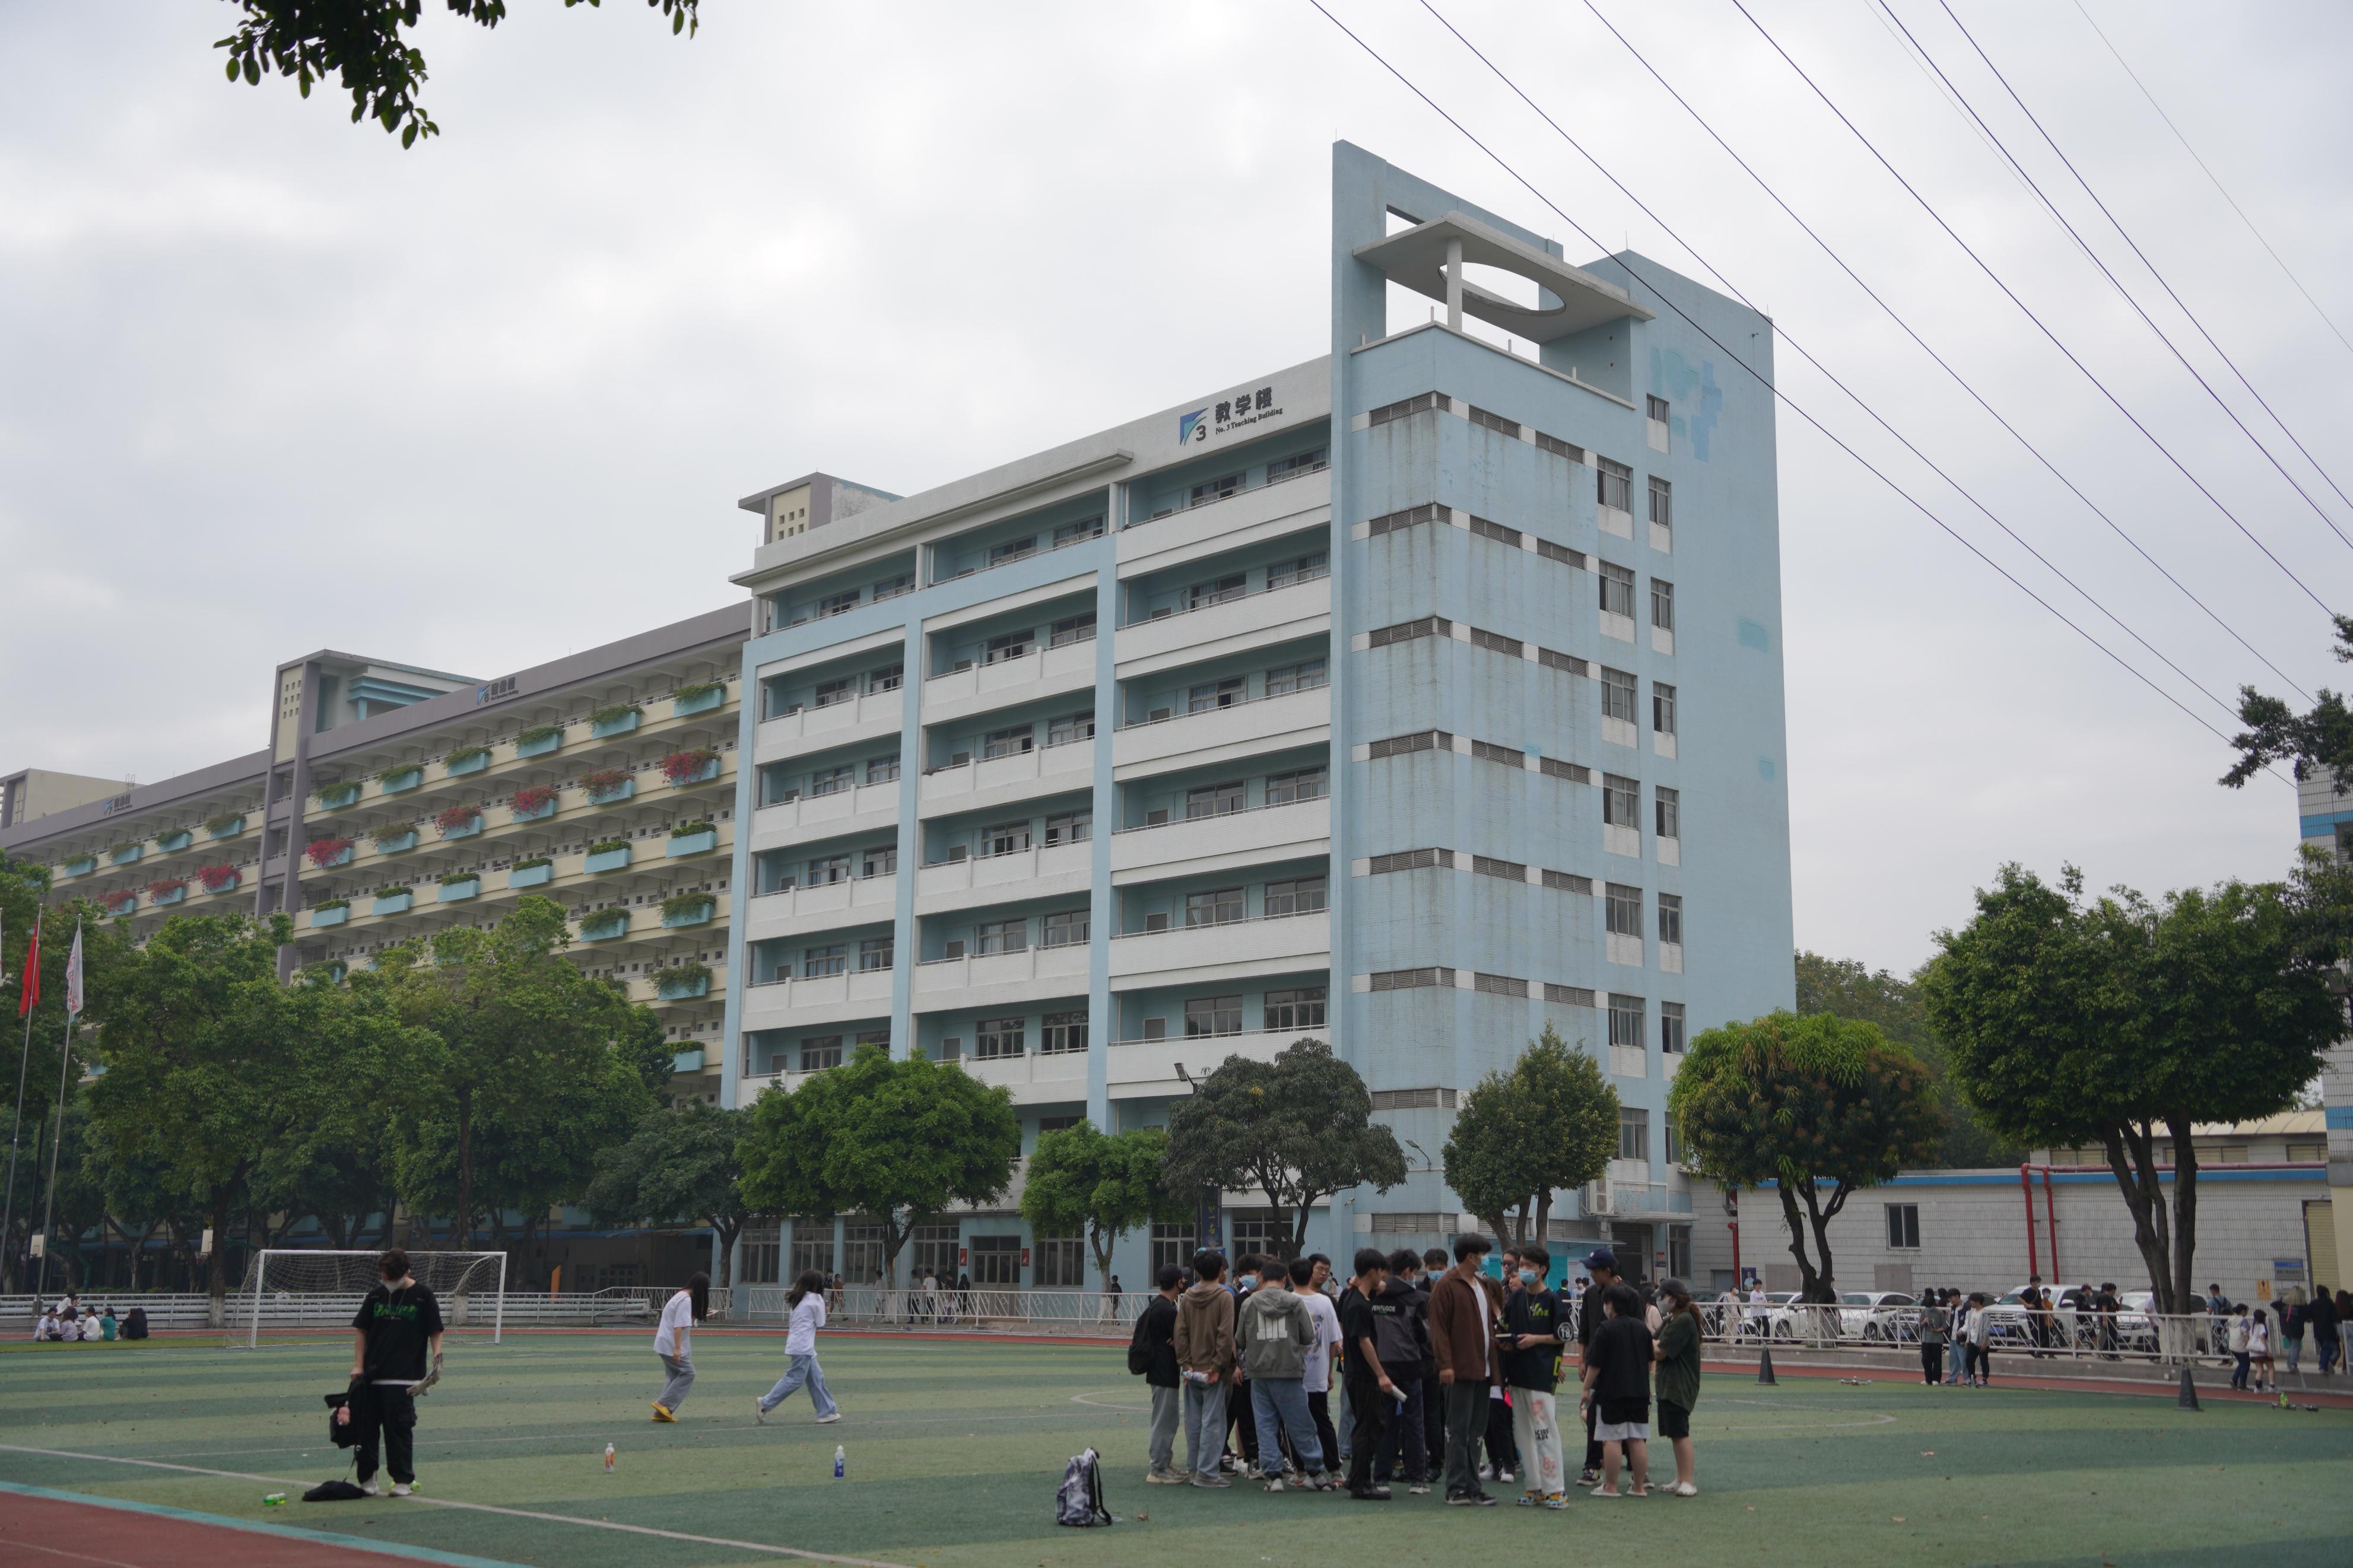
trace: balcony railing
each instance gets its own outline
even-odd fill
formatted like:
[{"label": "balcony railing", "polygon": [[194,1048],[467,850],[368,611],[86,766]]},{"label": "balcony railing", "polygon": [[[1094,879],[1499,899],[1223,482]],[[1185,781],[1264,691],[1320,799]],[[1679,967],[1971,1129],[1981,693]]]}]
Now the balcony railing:
[{"label": "balcony railing", "polygon": [[1215,596],[1200,604],[1163,610],[1121,622],[1122,630],[1162,622],[1204,612],[1227,605],[1284,591],[1308,584],[1328,580],[1330,574],[1327,566],[1322,570],[1303,574],[1282,584],[1240,591]]},{"label": "balcony railing", "polygon": [[1328,689],[1327,681],[1298,687],[1281,692],[1241,697],[1197,710],[1173,710],[1160,717],[1124,721],[1115,727],[1120,731],[1139,730],[1230,710]]}]

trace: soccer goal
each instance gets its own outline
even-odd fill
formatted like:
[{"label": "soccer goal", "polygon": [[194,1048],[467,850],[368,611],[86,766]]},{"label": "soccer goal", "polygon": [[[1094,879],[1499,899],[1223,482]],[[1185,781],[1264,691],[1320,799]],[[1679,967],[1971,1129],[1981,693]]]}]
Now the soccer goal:
[{"label": "soccer goal", "polygon": [[[264,1332],[347,1329],[368,1291],[379,1282],[380,1252],[308,1249],[267,1249],[252,1255],[242,1289],[231,1305],[225,1342],[231,1348],[255,1348]],[[448,1331],[488,1330],[490,1342],[500,1342],[502,1330],[507,1255],[501,1251],[410,1251],[411,1275],[438,1297]]]}]

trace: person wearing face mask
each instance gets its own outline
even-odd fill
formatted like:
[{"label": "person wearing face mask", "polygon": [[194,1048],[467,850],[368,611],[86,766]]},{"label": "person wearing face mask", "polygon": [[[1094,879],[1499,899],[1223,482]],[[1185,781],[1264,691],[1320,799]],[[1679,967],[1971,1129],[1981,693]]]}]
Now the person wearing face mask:
[{"label": "person wearing face mask", "polygon": [[1504,1361],[1524,1490],[1517,1500],[1521,1506],[1566,1507],[1563,1447],[1557,1422],[1556,1391],[1562,1349],[1559,1331],[1566,1320],[1559,1297],[1545,1284],[1551,1259],[1544,1247],[1531,1244],[1521,1248],[1515,1289],[1508,1299],[1505,1310],[1506,1351]]},{"label": "person wearing face mask", "polygon": [[[1227,1445],[1229,1455],[1225,1469],[1254,1474],[1258,1467],[1258,1431],[1247,1367],[1237,1363],[1237,1380],[1229,1402]],[[1242,1254],[1236,1262],[1232,1293],[1237,1325],[1248,1300],[1259,1286],[1261,1271],[1269,1261],[1258,1253]],[[1240,1452],[1240,1466],[1234,1465],[1229,1455]]]}]

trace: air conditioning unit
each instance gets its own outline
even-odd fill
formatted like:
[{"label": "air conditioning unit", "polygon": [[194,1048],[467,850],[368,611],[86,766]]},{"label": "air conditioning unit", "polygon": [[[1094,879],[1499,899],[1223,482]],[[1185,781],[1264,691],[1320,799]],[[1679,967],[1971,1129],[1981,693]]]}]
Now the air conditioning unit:
[{"label": "air conditioning unit", "polygon": [[1166,1026],[1167,1020],[1164,1017],[1148,1017],[1143,1020],[1143,1038],[1146,1040],[1160,1040],[1166,1038]]},{"label": "air conditioning unit", "polygon": [[1585,1190],[1584,1198],[1585,1213],[1593,1215],[1609,1215],[1614,1213],[1614,1195],[1610,1182],[1604,1180],[1588,1184]]},{"label": "air conditioning unit", "polygon": [[1169,915],[1166,912],[1155,912],[1145,915],[1144,929],[1146,932],[1166,931],[1169,928]]},{"label": "air conditioning unit", "polygon": [[1169,812],[1167,808],[1155,808],[1146,813],[1145,826],[1166,826],[1169,819]]},{"label": "air conditioning unit", "polygon": [[1159,619],[1167,618],[1173,615],[1173,608],[1168,606],[1164,606],[1151,610],[1145,619],[1155,621]]},{"label": "air conditioning unit", "polygon": [[943,957],[948,960],[958,960],[965,957],[965,943],[961,938],[945,942]]},{"label": "air conditioning unit", "polygon": [[953,662],[946,673],[958,673],[974,668],[975,660],[968,658]]},{"label": "air conditioning unit", "polygon": [[947,851],[945,859],[948,864],[959,863],[967,859],[969,855],[969,847],[962,845],[952,846]]},{"label": "air conditioning unit", "polygon": [[971,760],[971,753],[967,751],[952,752],[945,766],[952,769],[967,765]]},{"label": "air conditioning unit", "polygon": [[1167,721],[1173,716],[1173,709],[1165,707],[1152,710],[1147,714],[1147,722],[1156,722]]},{"label": "air conditioning unit", "polygon": [[943,1061],[953,1061],[958,1059],[962,1053],[962,1043],[960,1037],[945,1037],[940,1043],[939,1059]]}]

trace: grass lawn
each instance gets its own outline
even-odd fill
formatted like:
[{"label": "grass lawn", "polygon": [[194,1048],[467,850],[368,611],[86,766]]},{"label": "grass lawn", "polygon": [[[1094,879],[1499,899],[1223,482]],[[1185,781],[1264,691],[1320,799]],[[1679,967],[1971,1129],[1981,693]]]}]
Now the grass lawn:
[{"label": "grass lawn", "polygon": [[[342,1474],[344,1456],[325,1445],[322,1394],[342,1388],[348,1346],[322,1342],[236,1352],[193,1342],[0,1349],[0,1479],[307,1527],[520,1563],[639,1568],[790,1561],[735,1542],[927,1568],[1155,1564],[1198,1556],[1227,1565],[1352,1556],[1451,1564],[1465,1552],[1589,1554],[1599,1529],[1610,1562],[1708,1561],[1759,1568],[1822,1564],[2030,1565],[2339,1568],[2353,1561],[2353,1414],[2217,1404],[2189,1415],[2158,1398],[1786,1379],[1778,1388],[1712,1377],[1694,1415],[1703,1495],[1693,1500],[1575,1500],[1567,1511],[1445,1509],[1435,1495],[1373,1505],[1328,1495],[1144,1486],[1144,1390],[1114,1347],[825,1339],[822,1357],[846,1420],[818,1428],[801,1395],[758,1428],[749,1401],[783,1369],[782,1337],[704,1332],[695,1343],[700,1380],[676,1426],[647,1420],[660,1378],[647,1336],[516,1336],[504,1346],[453,1345],[446,1383],[422,1402],[417,1460],[426,1498],[490,1510],[386,1500],[263,1509],[261,1495]],[[1064,1460],[1088,1443],[1103,1450],[1115,1528],[1082,1532],[1054,1528],[1050,1502]],[[106,1462],[125,1458],[238,1474],[216,1476]],[[831,1479],[836,1443],[847,1447],[848,1479]],[[704,1540],[602,1529],[614,1522]],[[602,1473],[607,1442],[619,1452],[616,1474]]]}]

